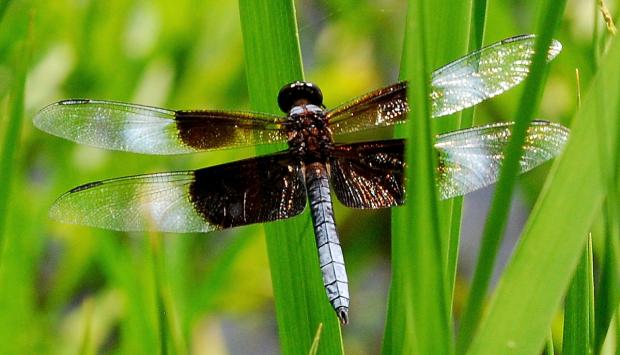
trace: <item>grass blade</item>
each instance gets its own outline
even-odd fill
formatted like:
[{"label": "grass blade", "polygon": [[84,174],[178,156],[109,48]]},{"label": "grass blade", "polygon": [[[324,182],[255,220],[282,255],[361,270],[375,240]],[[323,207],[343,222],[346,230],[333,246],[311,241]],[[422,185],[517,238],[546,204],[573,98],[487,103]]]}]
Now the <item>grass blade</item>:
[{"label": "grass blade", "polygon": [[[300,349],[310,349],[317,327],[322,322],[324,326],[319,347],[319,354],[337,354],[343,352],[339,328],[335,315],[329,304],[322,285],[316,247],[308,213],[290,220],[265,225],[267,244],[270,262],[279,329],[281,349],[284,354],[298,353]],[[280,88],[285,84],[303,78],[293,0],[262,1],[240,0],[239,5],[244,42],[246,67],[250,99],[252,109],[257,111],[277,113],[276,97]]]},{"label": "grass blade", "polygon": [[592,341],[591,336],[593,325],[590,321],[594,319],[592,314],[593,306],[593,285],[592,252],[591,240],[589,240],[574,275],[566,297],[565,304],[562,355],[587,354],[591,353],[592,347]]},{"label": "grass blade", "polygon": [[[620,68],[617,64],[620,60],[620,42],[615,38],[597,76],[591,86],[584,103],[574,119],[571,134],[563,155],[555,162],[544,189],[527,223],[520,242],[499,283],[498,288],[491,301],[486,318],[481,322],[479,331],[473,342],[469,353],[473,355],[494,353],[511,354],[532,354],[540,350],[548,333],[552,319],[560,304],[586,243],[586,237],[594,219],[601,207],[607,192],[607,180],[604,174],[615,169],[613,160],[608,159],[618,130],[617,109],[610,109],[609,105],[617,105],[617,98],[620,93]],[[532,297],[523,297],[523,290],[545,290]],[[603,156],[597,144],[608,143],[602,148]],[[599,131],[607,136],[601,138]],[[599,126],[606,128],[600,131]],[[571,197],[569,202],[565,196]]]},{"label": "grass blade", "polygon": [[8,121],[5,127],[5,133],[2,141],[0,165],[0,194],[0,256],[4,243],[4,234],[6,227],[6,219],[9,214],[9,199],[11,194],[12,180],[19,142],[19,138],[21,133],[24,107],[24,92],[25,88],[26,74],[28,67],[30,52],[30,40],[27,39],[21,42],[21,50],[17,51],[17,56],[14,60],[15,75],[12,80],[12,87],[9,96],[9,108]]},{"label": "grass blade", "polygon": [[[604,248],[602,252],[601,271],[595,301],[594,352],[599,353],[602,348],[615,312],[620,302],[620,240],[620,221],[618,220],[620,192],[618,185],[618,179],[620,175],[620,155],[618,151],[620,139],[620,131],[616,131],[616,140],[611,141],[608,146],[611,147],[609,158],[613,163],[610,170],[605,172],[608,194],[603,208],[603,218]],[[616,102],[616,117],[620,117],[620,102]],[[600,125],[599,136],[604,137],[605,125]],[[605,141],[599,146],[603,147],[607,146]],[[600,156],[605,156],[603,149]]]},{"label": "grass blade", "polygon": [[543,350],[543,355],[553,355],[555,354],[552,337],[552,332],[549,332],[549,336],[546,342],[545,341],[545,346]]},{"label": "grass blade", "polygon": [[[608,174],[609,178],[607,183],[608,189],[608,194],[605,202],[603,215],[604,227],[604,247],[601,258],[601,272],[595,302],[595,320],[594,349],[597,353],[601,351],[609,329],[615,311],[618,307],[620,300],[620,242],[618,239],[620,236],[620,223],[618,219],[618,203],[620,195],[617,182],[620,170],[618,156],[618,149],[617,146],[611,151],[615,152],[615,159],[610,160],[617,162],[613,165],[617,168]],[[617,137],[616,144],[620,139],[620,133],[617,133]],[[618,113],[620,113],[620,102],[618,105]]]},{"label": "grass blade", "polygon": [[407,179],[406,183],[407,199],[416,203],[409,203],[394,215],[395,225],[392,238],[393,271],[388,318],[384,341],[383,353],[449,354],[452,350],[452,339],[447,292],[445,281],[444,254],[440,235],[437,196],[435,185],[432,142],[433,132],[430,119],[429,102],[430,55],[431,51],[430,26],[426,21],[430,17],[430,1],[409,1],[403,57],[403,76],[415,90],[409,90],[409,101],[415,109],[410,112],[407,125],[407,139],[406,154],[408,163],[406,173]]},{"label": "grass blade", "polygon": [[525,83],[524,93],[522,96],[512,132],[512,137],[505,153],[505,158],[487,219],[483,231],[478,259],[474,274],[466,308],[462,318],[458,342],[459,352],[464,353],[467,349],[476,330],[481,317],[496,258],[507,220],[515,182],[518,174],[520,157],[522,153],[527,130],[532,120],[542,93],[542,85],[545,73],[547,50],[550,46],[553,34],[558,25],[564,11],[565,1],[548,1],[541,7],[543,11],[540,18],[538,37],[536,43],[536,52],[532,60],[531,72]]},{"label": "grass blade", "polygon": [[[430,35],[436,37],[432,42],[434,46],[429,64],[431,68],[438,68],[466,54],[469,46],[469,29],[471,21],[472,1],[451,0],[432,1],[433,11],[438,15],[431,18]],[[452,317],[452,308],[459,250],[462,201],[462,197],[439,202],[440,238],[442,242],[442,248],[445,277],[445,287],[447,296],[448,314],[450,321]],[[453,131],[458,129],[461,125],[461,112],[435,121],[437,126],[436,132]],[[445,23],[451,23],[451,26],[444,26]]]},{"label": "grass blade", "polygon": [[314,338],[310,348],[308,352],[308,355],[316,355],[318,351],[318,349],[320,342],[321,334],[323,326],[321,322],[318,327]]},{"label": "grass blade", "polygon": [[[449,304],[452,310],[454,307],[454,289],[456,282],[456,275],[460,241],[461,224],[463,204],[463,197],[457,197],[450,200],[451,205],[449,227],[450,225],[449,234],[448,257],[446,272],[448,284],[448,293],[451,299]],[[486,17],[487,5],[486,0],[472,0],[471,4],[471,14],[469,30],[469,40],[468,51],[471,52],[481,48],[483,44],[484,30]],[[463,129],[473,126],[475,107],[472,107],[463,111],[460,115],[459,123],[457,128]]]}]

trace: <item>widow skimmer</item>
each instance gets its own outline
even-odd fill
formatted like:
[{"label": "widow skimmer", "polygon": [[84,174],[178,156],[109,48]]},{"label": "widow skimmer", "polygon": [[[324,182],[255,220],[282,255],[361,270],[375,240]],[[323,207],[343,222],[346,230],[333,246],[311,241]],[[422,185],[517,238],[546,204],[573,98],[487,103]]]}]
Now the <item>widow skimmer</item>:
[{"label": "widow skimmer", "polygon": [[[409,109],[407,101],[408,83],[400,82],[364,95],[331,110],[324,108],[320,89],[314,84],[299,81],[283,86],[278,96],[278,105],[286,115],[225,111],[179,111],[117,102],[77,99],[57,102],[42,109],[34,118],[34,124],[43,131],[80,143],[110,149],[149,154],[178,154],[272,143],[288,143],[288,149],[277,153],[195,170],[139,175],[94,182],[74,188],[58,198],[51,209],[50,215],[59,221],[121,231],[208,232],[221,229],[288,218],[300,214],[309,202],[324,284],[329,300],[342,324],[348,323],[349,295],[344,260],[335,225],[331,195],[332,187],[338,200],[347,207],[363,209],[386,208],[405,204],[404,177],[404,140],[398,139],[347,144],[337,142],[344,134],[405,123]],[[521,82],[527,76],[534,51],[534,35],[520,35],[492,44],[453,62],[432,73],[431,84],[432,117],[438,117],[457,112],[499,94]],[[438,135],[434,144],[438,160],[437,185],[442,199],[463,195],[496,182],[503,157],[503,151],[510,138],[512,123],[496,123]],[[564,145],[569,132],[561,125],[544,121],[534,121],[528,129],[519,171],[525,172],[556,156]],[[547,59],[552,60],[561,50],[561,44],[554,40],[548,50]]]}]

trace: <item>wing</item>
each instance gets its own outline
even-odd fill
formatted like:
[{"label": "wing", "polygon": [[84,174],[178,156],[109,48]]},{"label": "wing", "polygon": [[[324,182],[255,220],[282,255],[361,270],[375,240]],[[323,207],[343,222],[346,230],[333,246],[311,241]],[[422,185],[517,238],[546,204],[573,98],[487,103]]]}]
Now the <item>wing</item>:
[{"label": "wing", "polygon": [[106,101],[86,100],[66,100],[46,106],[34,117],[34,124],[40,129],[48,133],[80,143],[101,148],[151,154],[180,154],[198,151],[236,147],[267,143],[287,142],[281,124],[284,118],[265,114],[221,111],[175,111],[146,106]]},{"label": "wing", "polygon": [[407,101],[407,82],[401,82],[376,90],[333,109],[326,114],[329,126],[334,134],[343,134],[360,131],[372,128],[392,125],[404,122],[409,108]]},{"label": "wing", "polygon": [[[439,136],[435,144],[439,156],[438,173],[438,189],[442,200],[466,194],[494,183],[498,180],[501,166],[504,158],[503,153],[510,139],[513,123],[497,123],[479,127],[457,131]],[[544,121],[534,121],[528,129],[520,164],[520,173],[526,172],[551,159],[559,154],[568,138],[569,130],[561,125]]]},{"label": "wing", "polygon": [[404,164],[404,140],[391,140],[373,142],[350,144],[334,145],[329,163],[331,183],[338,199],[346,206],[354,208],[383,208],[404,204],[403,168]]},{"label": "wing", "polygon": [[306,196],[301,165],[290,162],[286,152],[197,170],[134,176],[96,182],[78,187],[61,196],[54,204],[50,213],[53,218],[66,223],[80,224],[121,231],[138,231],[155,230],[169,232],[205,232],[226,228],[287,218],[301,213],[305,207]]},{"label": "wing", "polygon": [[[431,96],[432,116],[437,117],[457,112],[500,94],[521,82],[527,77],[534,54],[536,40],[534,35],[522,35],[509,38],[480,49],[433,72],[431,80]],[[561,44],[557,41],[553,40],[547,52],[547,60],[550,61],[558,55],[562,48]]]},{"label": "wing", "polygon": [[[431,79],[431,101],[432,117],[438,117],[454,113],[475,105],[487,99],[502,93],[523,81],[528,74],[535,48],[535,35],[523,35],[506,39],[483,48],[457,60],[433,72]],[[372,128],[403,123],[409,110],[407,102],[407,82],[401,82],[370,93],[334,109],[326,114],[334,134],[344,134]],[[561,51],[561,44],[554,40],[549,48],[547,59],[552,60]]]},{"label": "wing", "polygon": [[[334,148],[330,165],[330,177],[337,197],[344,205],[354,208],[381,208],[402,205],[405,200],[405,194],[403,174],[404,166],[404,140],[391,140],[387,141],[339,145]],[[503,157],[503,152],[509,141],[513,123],[497,123],[439,135],[434,146],[437,151],[438,161],[437,181],[440,198],[446,199],[466,194],[494,183],[498,180]],[[528,171],[559,154],[568,137],[568,129],[558,124],[542,121],[534,121],[528,129],[523,155],[520,162],[520,173]]]}]

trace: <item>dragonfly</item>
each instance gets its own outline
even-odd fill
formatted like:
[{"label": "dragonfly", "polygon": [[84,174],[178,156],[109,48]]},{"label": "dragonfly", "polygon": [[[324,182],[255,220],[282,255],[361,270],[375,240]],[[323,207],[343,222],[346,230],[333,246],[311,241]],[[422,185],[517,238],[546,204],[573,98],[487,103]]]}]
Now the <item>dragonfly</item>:
[{"label": "dragonfly", "polygon": [[[283,86],[276,99],[284,115],[214,110],[171,110],[134,104],[84,99],[64,100],[47,106],[35,115],[34,124],[43,131],[79,143],[107,149],[147,154],[180,154],[287,142],[289,148],[276,153],[194,170],[138,175],[93,182],[74,188],[59,197],[51,207],[50,216],[62,222],[122,231],[205,232],[290,218],[302,213],[308,204],[313,225],[322,277],[328,299],[342,325],[348,323],[350,298],[346,271],[333,211],[332,193],[346,207],[358,209],[379,209],[403,205],[406,200],[404,185],[405,160],[404,155],[405,140],[401,139],[339,143],[348,134],[376,128],[405,124],[410,108],[407,101],[408,82],[401,82],[376,90],[329,110],[324,106],[321,89],[310,82],[297,81]],[[499,94],[523,81],[528,74],[534,53],[535,35],[519,35],[481,48],[433,72],[431,78],[431,112],[433,117],[445,116],[475,105]],[[503,151],[510,139],[513,122],[491,124],[445,133],[435,137],[434,148],[437,153],[437,187],[442,200],[463,195],[496,182],[503,159]],[[559,124],[534,120],[528,128],[520,164],[520,172],[525,172],[559,155],[570,131]],[[547,60],[551,60],[561,51],[561,44],[554,40],[548,49]]]}]

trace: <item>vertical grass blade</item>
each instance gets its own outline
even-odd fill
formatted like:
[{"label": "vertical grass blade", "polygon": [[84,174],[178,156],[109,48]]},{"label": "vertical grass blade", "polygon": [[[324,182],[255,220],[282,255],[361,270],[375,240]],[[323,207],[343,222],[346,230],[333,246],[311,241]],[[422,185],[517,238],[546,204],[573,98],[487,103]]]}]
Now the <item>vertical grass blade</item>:
[{"label": "vertical grass blade", "polygon": [[[601,258],[601,271],[595,301],[594,352],[599,353],[603,347],[612,319],[620,301],[620,222],[619,217],[620,189],[618,185],[620,174],[620,152],[618,152],[620,141],[620,131],[616,131],[615,139],[608,143],[611,152],[609,156],[604,155],[605,151],[601,149],[601,155],[606,157],[613,162],[610,170],[605,172],[608,194],[603,209],[603,217],[604,247]],[[607,128],[604,124],[599,127],[599,135],[604,139]],[[616,100],[615,105],[616,117],[620,117],[620,101]],[[602,148],[607,146],[606,141],[598,145]],[[613,107],[612,102],[608,106]]]},{"label": "vertical grass blade", "polygon": [[26,76],[29,62],[30,50],[30,39],[28,38],[21,42],[21,50],[18,50],[16,56],[13,60],[14,66],[14,75],[12,79],[8,102],[9,108],[8,121],[5,126],[5,131],[3,136],[0,159],[0,194],[0,258],[4,245],[4,235],[6,228],[6,219],[9,214],[9,200],[11,196],[11,190],[14,168],[22,125],[24,105],[24,95]]},{"label": "vertical grass blade", "polygon": [[591,336],[593,324],[591,325],[593,305],[593,282],[592,253],[591,240],[589,240],[572,280],[565,301],[563,338],[562,355],[569,355],[589,354],[592,350],[592,341]]},{"label": "vertical grass blade", "polygon": [[[7,30],[6,19],[1,19],[0,27],[7,33],[11,33],[13,42],[3,47],[7,50],[2,53],[5,65],[11,73],[10,77],[4,77],[9,83],[0,83],[8,86],[8,99],[2,96],[2,107],[7,109],[0,114],[0,141],[0,226],[0,308],[3,312],[0,316],[0,353],[34,352],[35,346],[32,338],[37,333],[32,329],[38,306],[31,296],[33,288],[31,273],[34,268],[30,253],[35,249],[30,228],[33,224],[24,214],[17,201],[19,187],[24,186],[16,176],[21,170],[19,158],[23,155],[20,140],[23,127],[25,90],[26,78],[30,63],[33,47],[31,12],[26,11],[26,15],[13,21],[14,28]],[[7,3],[1,10],[0,17],[5,14]]]},{"label": "vertical grass blade", "polygon": [[[448,294],[451,298],[450,303],[451,310],[454,306],[454,289],[456,282],[456,275],[460,241],[461,224],[463,203],[463,197],[457,197],[451,200],[451,206],[449,228],[449,235],[448,258],[446,270],[448,286]],[[481,48],[483,43],[484,30],[487,6],[486,0],[472,0],[470,4],[470,18],[468,52],[472,52]],[[473,126],[475,107],[463,110],[459,117],[458,128],[463,129]],[[458,343],[456,349],[458,352]]]},{"label": "vertical grass blade", "polygon": [[182,333],[178,313],[175,307],[175,303],[170,291],[169,281],[166,273],[164,255],[162,248],[163,239],[161,235],[154,233],[149,233],[148,235],[150,250],[150,265],[152,270],[156,303],[160,348],[160,353],[165,354],[172,353],[180,355],[188,353],[188,348]]},{"label": "vertical grass blade", "polygon": [[545,341],[545,346],[543,350],[543,355],[553,355],[555,354],[552,337],[552,333],[550,332],[549,331],[549,336],[546,342]]},{"label": "vertical grass blade", "polygon": [[[391,266],[392,272],[388,298],[386,321],[382,345],[382,354],[412,353],[414,337],[408,335],[413,333],[413,329],[411,309],[411,285],[405,282],[405,276],[409,269],[407,261],[412,256],[407,244],[408,226],[410,222],[408,212],[405,208],[392,208],[391,246],[392,254]],[[412,55],[410,49],[413,38],[413,30],[405,30],[401,64],[400,79],[405,80],[409,77],[406,73],[410,70],[408,57]],[[405,133],[405,127],[395,127],[396,131],[401,130]],[[408,14],[406,26],[411,26]]]},{"label": "vertical grass blade", "polygon": [[470,33],[470,51],[478,49],[482,47],[484,36],[486,19],[487,9],[487,0],[473,0]]},{"label": "vertical grass blade", "polygon": [[415,109],[410,112],[407,125],[407,139],[406,154],[408,163],[406,173],[407,200],[416,202],[406,204],[402,212],[397,212],[393,218],[398,222],[392,237],[393,270],[388,319],[384,342],[383,352],[387,354],[411,353],[416,354],[449,354],[452,350],[452,336],[449,321],[445,277],[444,260],[440,235],[437,196],[435,184],[432,143],[433,131],[430,119],[429,92],[431,37],[430,24],[425,22],[430,18],[430,1],[409,1],[403,57],[403,75],[411,87],[408,100]]},{"label": "vertical grass blade", "polygon": [[[574,119],[570,137],[563,154],[554,164],[542,193],[526,225],[520,242],[507,266],[489,306],[486,318],[481,322],[478,334],[473,340],[469,354],[533,354],[541,349],[554,316],[561,302],[586,243],[586,237],[607,193],[607,179],[603,174],[614,170],[611,147],[615,145],[619,124],[616,109],[610,109],[609,105],[617,105],[617,98],[620,93],[620,68],[617,64],[620,60],[620,41],[614,39],[609,52],[603,60],[602,65],[586,96],[584,103]],[[523,296],[524,290],[545,290],[528,297]],[[602,149],[597,146],[603,142],[607,144]],[[607,136],[601,138],[599,131]],[[602,131],[597,127],[606,127]]]},{"label": "vertical grass blade", "polygon": [[551,43],[553,34],[564,12],[565,0],[560,1],[546,1],[541,8],[543,12],[541,13],[535,54],[532,61],[531,72],[525,83],[524,93],[521,98],[510,142],[505,153],[505,158],[487,219],[483,231],[479,254],[465,311],[462,318],[458,346],[460,352],[465,352],[477,328],[482,312],[499,247],[504,231],[509,211],[516,178],[518,174],[520,157],[522,153],[527,130],[532,120],[541,96],[545,73],[547,50]]},{"label": "vertical grass blade", "polygon": [[[604,206],[603,221],[604,219],[604,247],[601,259],[601,269],[595,301],[595,307],[594,348],[595,353],[599,353],[605,340],[612,320],[620,301],[620,223],[618,219],[619,214],[618,205],[618,157],[618,149],[617,147],[611,151],[616,152],[616,158],[611,160],[616,162],[614,171],[609,172],[610,179],[607,184],[608,188],[608,194]],[[619,101],[617,113],[620,114],[620,103]]]},{"label": "vertical grass blade", "polygon": [[[280,338],[281,351],[285,354],[297,354],[302,349],[310,349],[318,325],[322,322],[324,326],[319,347],[318,354],[337,354],[343,352],[339,327],[334,313],[329,304],[322,285],[316,247],[308,214],[304,214],[290,220],[265,225]],[[276,100],[279,89],[286,83],[303,79],[302,69],[293,0],[240,0],[239,4],[245,53],[245,59],[251,106],[253,110],[267,112],[278,113]],[[355,319],[354,310],[351,318]]]},{"label": "vertical grass blade", "polygon": [[[429,60],[429,68],[438,68],[466,54],[469,46],[469,29],[471,22],[472,0],[440,0],[430,3],[433,12],[436,16],[431,17],[428,28],[433,48]],[[439,202],[440,238],[442,242],[442,248],[445,277],[445,285],[448,309],[448,318],[452,320],[452,304],[459,252],[462,197]],[[434,121],[441,132],[457,130],[460,126],[461,113],[457,113],[451,116]],[[445,26],[445,23],[450,23],[450,26]]]}]

